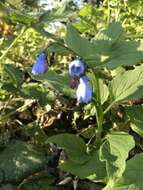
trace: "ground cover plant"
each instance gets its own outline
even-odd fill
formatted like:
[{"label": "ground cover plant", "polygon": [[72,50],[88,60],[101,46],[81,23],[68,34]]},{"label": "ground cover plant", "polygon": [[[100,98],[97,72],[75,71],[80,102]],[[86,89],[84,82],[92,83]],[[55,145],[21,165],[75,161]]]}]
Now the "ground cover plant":
[{"label": "ground cover plant", "polygon": [[37,1],[28,0],[22,1],[18,0],[14,1],[4,0],[0,2],[0,31],[1,35],[0,44],[0,123],[0,190],[19,190],[65,190],[94,190],[127,190],[142,190],[143,148],[143,105],[143,57],[142,4],[141,0],[134,1],[128,0],[117,1],[113,0],[95,1],[85,1],[81,3],[74,1],[53,1],[53,8],[42,5]]}]

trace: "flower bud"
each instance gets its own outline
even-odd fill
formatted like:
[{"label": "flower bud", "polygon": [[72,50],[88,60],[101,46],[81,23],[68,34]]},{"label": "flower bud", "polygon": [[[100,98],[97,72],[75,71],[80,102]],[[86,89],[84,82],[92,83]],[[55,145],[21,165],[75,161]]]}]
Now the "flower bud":
[{"label": "flower bud", "polygon": [[69,84],[70,88],[75,89],[77,88],[78,84],[78,83],[77,79],[73,79],[71,80],[70,80]]}]

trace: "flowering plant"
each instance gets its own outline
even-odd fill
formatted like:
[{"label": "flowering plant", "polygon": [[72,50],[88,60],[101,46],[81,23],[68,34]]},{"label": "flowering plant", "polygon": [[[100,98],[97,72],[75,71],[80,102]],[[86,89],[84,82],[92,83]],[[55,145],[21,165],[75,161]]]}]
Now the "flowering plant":
[{"label": "flowering plant", "polygon": [[[143,152],[142,154],[143,121],[142,117],[143,111],[142,103],[143,91],[143,46],[142,41],[138,35],[142,33],[141,26],[142,17],[134,17],[134,12],[128,8],[128,1],[120,1],[124,3],[119,10],[120,2],[108,1],[104,0],[102,12],[96,7],[87,4],[80,12],[78,19],[76,10],[71,1],[60,9],[36,11],[36,14],[23,14],[23,7],[19,12],[14,8],[10,9],[10,20],[12,24],[19,23],[15,28],[12,39],[1,39],[2,47],[0,59],[2,64],[0,72],[3,71],[1,86],[0,90],[1,94],[0,109],[2,113],[0,117],[1,131],[10,132],[9,140],[16,136],[16,143],[10,143],[10,148],[8,148],[0,142],[2,149],[0,157],[0,181],[5,184],[10,183],[14,177],[13,184],[17,183],[17,175],[13,176],[13,170],[20,176],[19,179],[22,180],[22,174],[26,178],[18,187],[24,186],[29,189],[32,189],[25,182],[33,180],[35,185],[35,179],[39,181],[39,185],[36,189],[45,189],[43,183],[47,184],[46,188],[51,188],[52,181],[49,182],[49,172],[53,173],[53,166],[56,171],[54,186],[61,177],[67,178],[58,184],[68,183],[72,179],[74,183],[74,189],[84,178],[86,182],[92,181],[96,190],[97,185],[101,185],[101,189],[106,190],[121,190],[126,189],[137,190],[142,190],[142,180]],[[54,34],[50,33],[50,22],[59,20],[63,23],[65,29]],[[139,32],[136,40],[135,35],[131,36],[131,28],[135,28],[133,34],[137,29],[132,25],[125,18],[128,14],[135,19],[135,23],[138,19]],[[119,20],[125,19],[121,25],[119,22],[113,22],[104,28],[103,24]],[[46,172],[36,173],[40,168],[46,168]],[[30,145],[32,142],[38,148],[40,144],[40,151]],[[17,142],[17,138],[22,138],[26,143]],[[122,26],[126,26],[126,35]],[[15,154],[14,150],[18,150],[20,154]],[[107,17],[105,19],[103,12],[107,13]],[[0,138],[1,139],[5,138],[5,133]],[[117,6],[116,12],[114,9],[116,4]],[[123,17],[119,15],[124,12]],[[9,3],[6,0],[6,7]],[[60,170],[55,169],[58,166]],[[54,156],[55,162],[52,161]],[[111,11],[114,15],[110,15]],[[12,167],[8,167],[11,163]]]}]

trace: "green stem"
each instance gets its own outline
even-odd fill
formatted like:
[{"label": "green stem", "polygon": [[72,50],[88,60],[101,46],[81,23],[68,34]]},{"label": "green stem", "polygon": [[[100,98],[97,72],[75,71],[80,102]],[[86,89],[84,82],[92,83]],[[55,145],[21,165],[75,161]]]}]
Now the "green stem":
[{"label": "green stem", "polygon": [[[22,28],[20,33],[10,45],[2,55],[0,58],[0,63],[1,61],[0,65],[1,63],[1,68],[0,72],[3,73],[3,62],[2,61],[10,50],[16,43],[26,30],[26,27],[24,27]],[[1,80],[3,80],[3,74],[1,74]]]},{"label": "green stem", "polygon": [[117,6],[115,12],[115,21],[118,22],[119,21],[120,9],[120,4],[118,0],[117,1]]},{"label": "green stem", "polygon": [[111,12],[110,7],[110,2],[111,1],[107,0],[108,12],[107,20],[107,24],[111,23],[110,22],[110,10]]},{"label": "green stem", "polygon": [[112,102],[106,109],[103,113],[104,115],[114,106],[115,102]]},{"label": "green stem", "polygon": [[20,33],[17,37],[10,45],[0,58],[0,61],[6,56],[9,51],[16,43],[23,34],[25,32],[26,28],[27,27],[23,27]]},{"label": "green stem", "polygon": [[97,124],[96,137],[97,147],[99,147],[101,143],[101,139],[102,137],[101,138],[103,127],[102,129],[103,119],[103,111],[101,101],[100,90],[99,79],[98,72],[92,71],[94,76],[96,88],[96,104],[95,102],[96,106],[96,118]]}]

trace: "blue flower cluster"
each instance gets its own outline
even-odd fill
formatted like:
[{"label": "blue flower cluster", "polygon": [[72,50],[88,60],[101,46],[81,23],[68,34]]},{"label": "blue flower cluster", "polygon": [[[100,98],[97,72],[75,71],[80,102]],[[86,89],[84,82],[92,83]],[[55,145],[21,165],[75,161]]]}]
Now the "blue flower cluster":
[{"label": "blue flower cluster", "polygon": [[37,59],[35,64],[33,65],[32,69],[32,73],[35,75],[37,75],[45,73],[48,69],[48,64],[46,60],[46,55],[43,53],[41,53]]},{"label": "blue flower cluster", "polygon": [[[86,103],[90,101],[91,101],[92,97],[92,93],[89,80],[87,76],[83,75],[85,70],[84,65],[82,61],[78,59],[77,59],[73,61],[69,64],[69,74],[74,78],[80,77],[79,78],[79,84],[78,84],[76,92],[77,100],[78,103]],[[84,76],[81,76],[82,75]]]},{"label": "blue flower cluster", "polygon": [[[81,60],[77,59],[76,59],[70,63],[69,66],[69,72],[70,74],[74,79],[70,81],[70,87],[72,88],[76,88],[76,92],[77,100],[78,103],[86,103],[90,101],[91,101],[92,97],[92,93],[89,80],[87,76],[84,75],[85,68],[83,62]],[[43,53],[41,53],[37,59],[35,63],[32,68],[32,73],[35,75],[44,74],[48,69],[48,64],[46,60],[46,55]],[[77,82],[79,79],[79,85]]]}]

